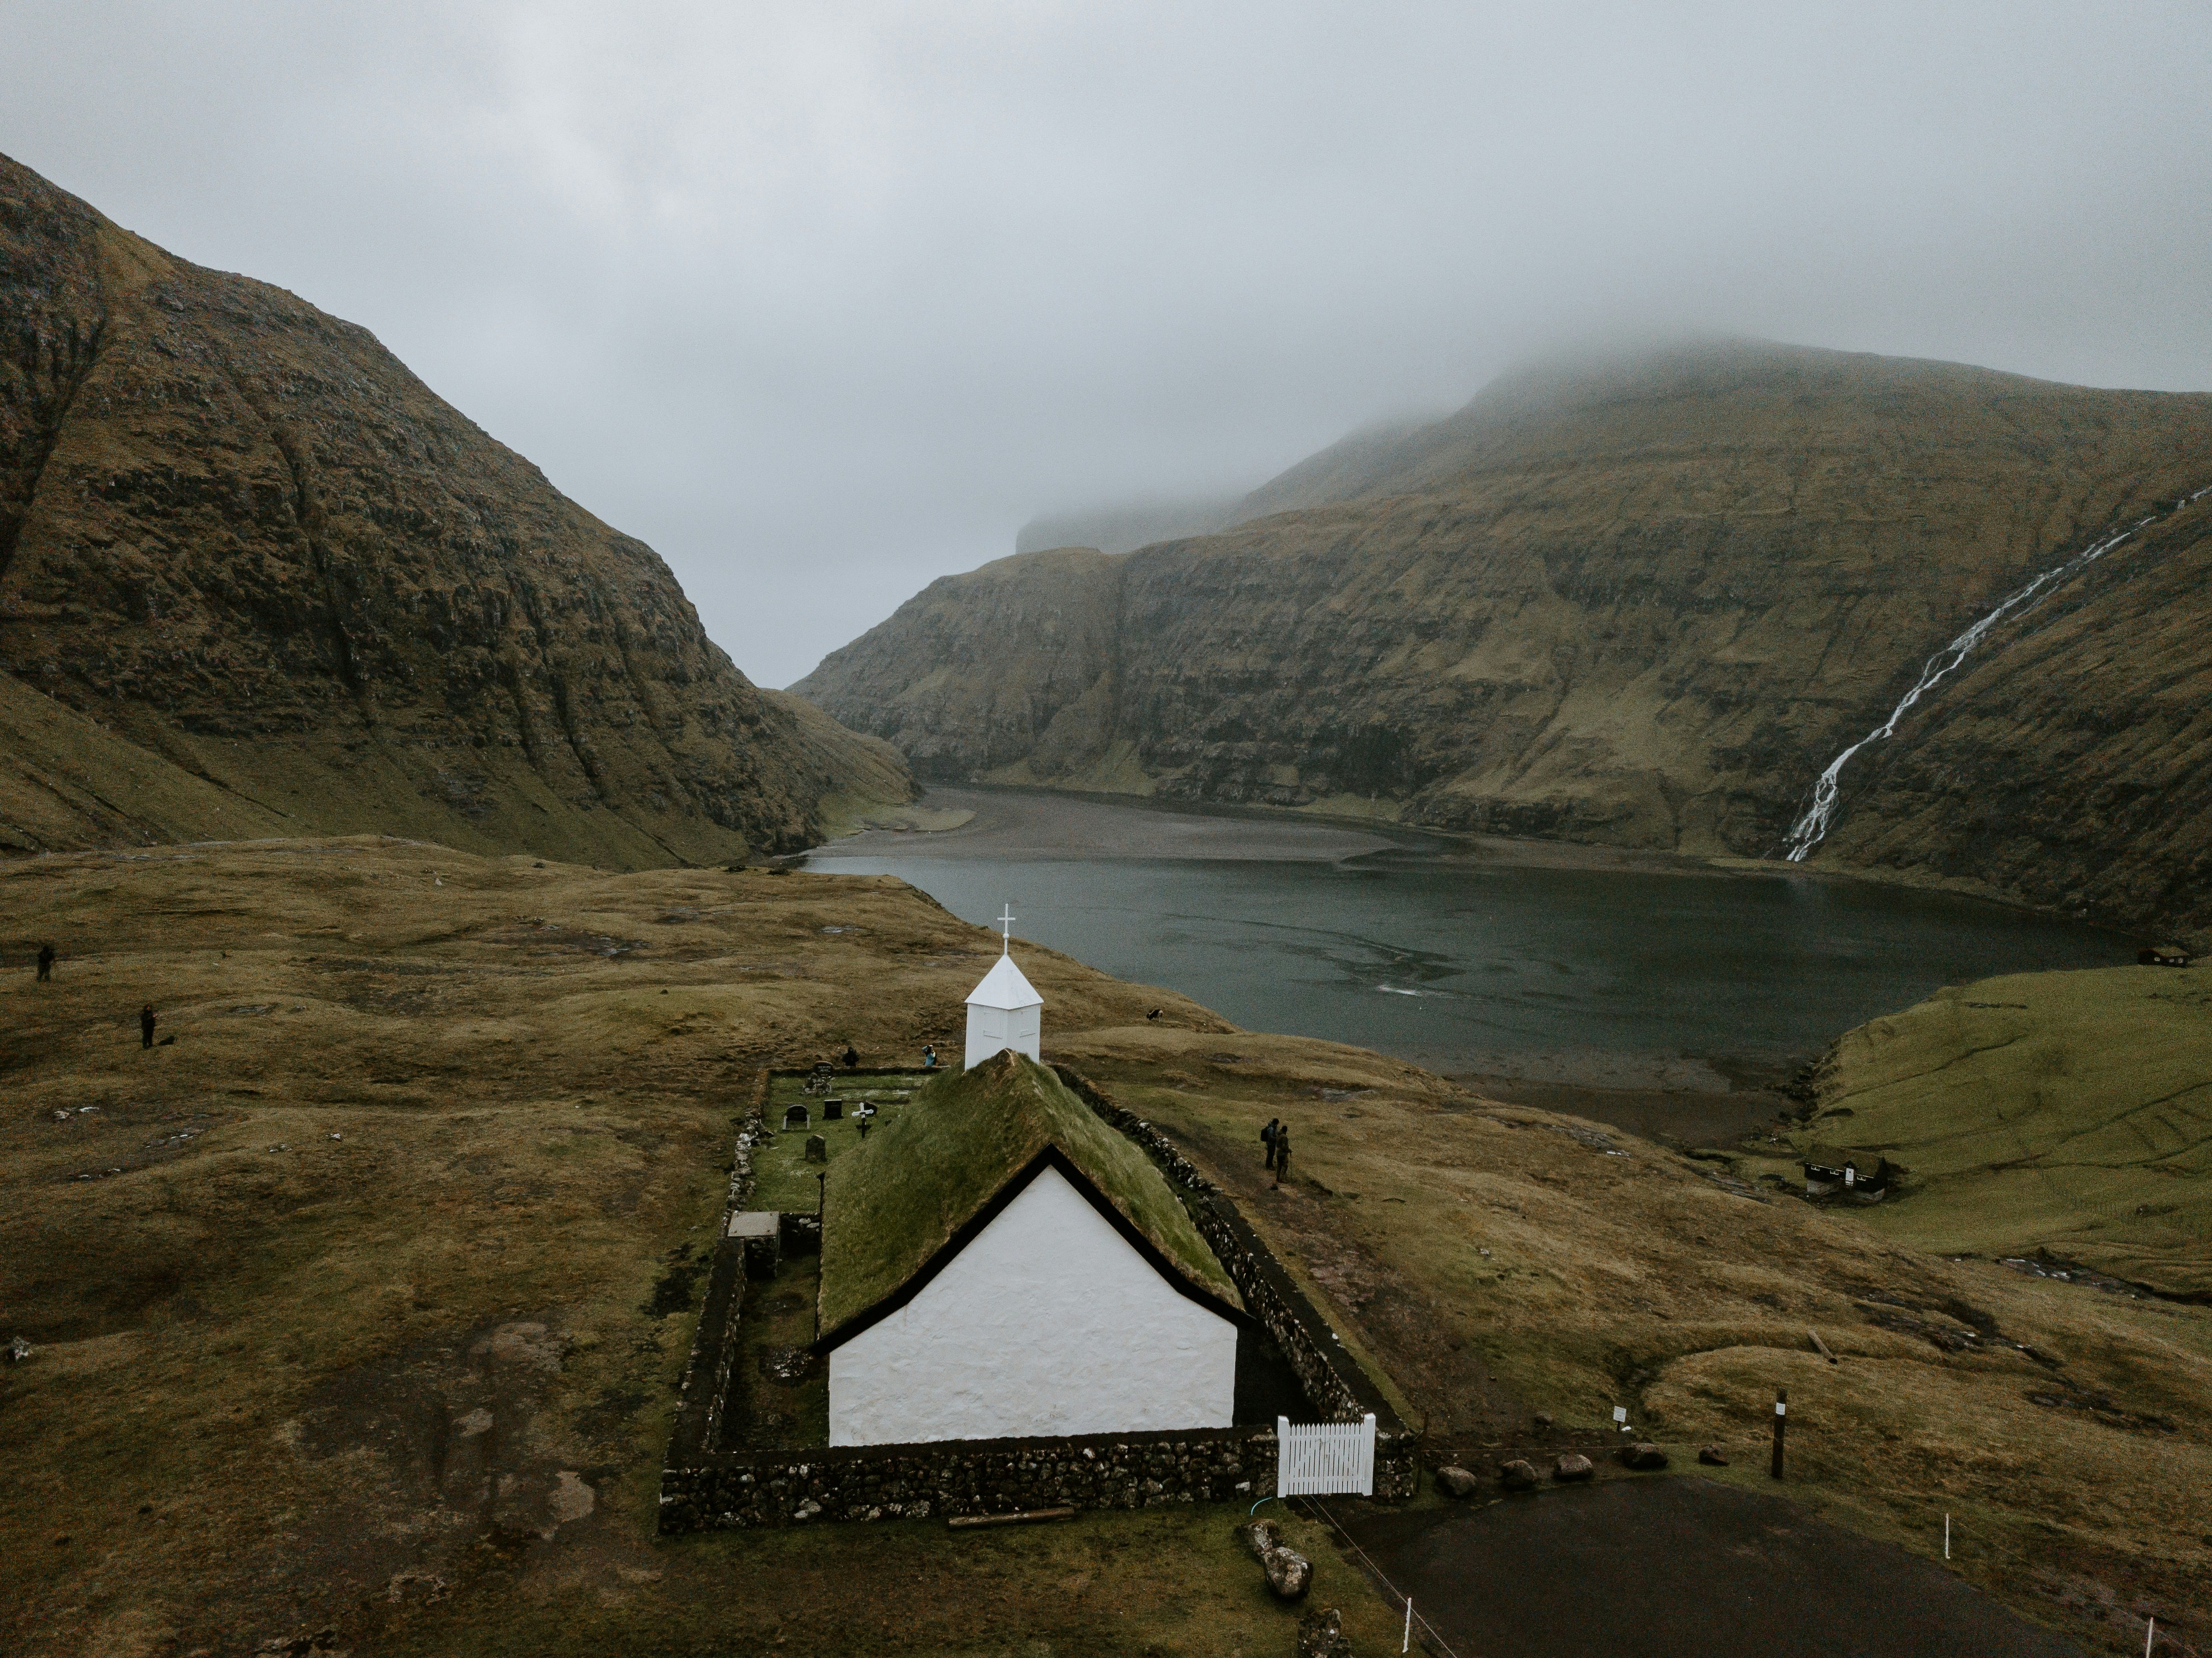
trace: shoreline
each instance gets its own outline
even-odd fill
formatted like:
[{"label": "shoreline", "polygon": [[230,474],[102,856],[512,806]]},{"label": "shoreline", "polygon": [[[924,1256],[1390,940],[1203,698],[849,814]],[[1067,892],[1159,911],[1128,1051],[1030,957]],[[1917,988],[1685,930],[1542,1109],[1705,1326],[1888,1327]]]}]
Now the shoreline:
[{"label": "shoreline", "polygon": [[1304,856],[1287,852],[1144,851],[1071,844],[1022,853],[1036,858],[1248,857],[1346,863],[1371,859],[1400,866],[1487,866],[1630,872],[1717,878],[1756,877],[1871,886],[1934,894],[2065,922],[2127,940],[2130,950],[2177,942],[2197,953],[2212,953],[2212,936],[2157,929],[2009,896],[1972,878],[1938,876],[1900,870],[1808,865],[1734,853],[1699,854],[1551,839],[1480,834],[1378,817],[1346,816],[1259,804],[1164,800],[1160,798],[1017,784],[964,783],[926,786],[915,808],[928,811],[932,797],[969,795],[982,799],[960,822],[944,829],[863,830],[806,850],[805,859],[875,856],[893,848],[912,857],[1008,855],[1005,850],[942,851],[942,838],[987,834],[998,826],[986,818],[990,801],[1054,801],[1211,822],[1262,823],[1289,830],[1302,827],[1377,842],[1361,850]]}]

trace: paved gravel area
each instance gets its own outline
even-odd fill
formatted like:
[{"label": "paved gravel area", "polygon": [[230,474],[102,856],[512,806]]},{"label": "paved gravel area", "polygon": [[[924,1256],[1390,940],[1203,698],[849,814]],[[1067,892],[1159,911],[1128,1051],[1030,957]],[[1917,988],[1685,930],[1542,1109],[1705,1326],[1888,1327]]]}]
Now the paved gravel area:
[{"label": "paved gravel area", "polygon": [[1580,1653],[1625,1658],[1942,1658],[2003,1654],[2008,1658],[2084,1658],[2080,1647],[2036,1625],[1933,1563],[1830,1525],[1785,1499],[1693,1477],[1610,1481],[1469,1506],[1406,1510],[1330,1504],[1339,1521],[1460,1658],[1550,1658]]}]

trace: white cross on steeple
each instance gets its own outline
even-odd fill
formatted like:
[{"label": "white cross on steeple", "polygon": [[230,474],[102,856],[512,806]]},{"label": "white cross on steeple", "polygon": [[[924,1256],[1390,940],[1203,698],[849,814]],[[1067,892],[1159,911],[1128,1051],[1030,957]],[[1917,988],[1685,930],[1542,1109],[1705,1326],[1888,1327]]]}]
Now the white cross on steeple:
[{"label": "white cross on steeple", "polygon": [[1009,904],[1000,919],[1005,936],[1002,944],[1002,954],[1010,954],[1011,926],[1015,918],[1012,914]]}]

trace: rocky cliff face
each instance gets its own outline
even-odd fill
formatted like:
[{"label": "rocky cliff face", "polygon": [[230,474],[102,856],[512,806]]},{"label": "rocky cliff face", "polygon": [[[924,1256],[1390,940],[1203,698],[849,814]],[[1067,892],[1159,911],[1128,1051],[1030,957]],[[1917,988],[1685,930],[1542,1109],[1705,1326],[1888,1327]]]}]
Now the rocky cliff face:
[{"label": "rocky cliff face", "polygon": [[706,636],[675,579],[651,549],[604,525],[430,392],[368,333],[272,287],[175,260],[15,163],[0,157],[0,848],[25,850],[112,841],[378,830],[488,851],[532,851],[623,866],[731,858],[805,843],[821,798],[833,789],[903,799],[911,788],[896,754],[757,691]]},{"label": "rocky cliff face", "polygon": [[[1885,717],[1931,653],[2008,592],[2097,534],[2212,481],[2212,398],[2087,391],[1953,366],[1743,343],[1680,349],[1622,368],[1524,374],[1500,383],[1446,422],[1319,455],[1250,498],[1286,508],[1223,532],[1109,557],[1078,550],[1017,556],[936,584],[794,688],[844,720],[894,741],[923,772],[1394,815],[1442,826],[1713,853],[1776,854],[1823,765]],[[1844,812],[1816,859],[1907,866],[2042,899],[2103,896],[2129,914],[2157,914],[2191,865],[2170,832],[2153,844],[2075,786],[2087,765],[2118,796],[2175,798],[2201,784],[2205,757],[2185,732],[2211,601],[2171,556],[2212,513],[2211,498],[2183,509],[2057,599],[1992,635],[1972,665],[1846,779]],[[2124,640],[2125,612],[2096,594],[2164,604],[2154,634]],[[2130,678],[2158,686],[2169,736],[2152,741]],[[2127,732],[2127,765],[2087,747],[2089,729]]]}]

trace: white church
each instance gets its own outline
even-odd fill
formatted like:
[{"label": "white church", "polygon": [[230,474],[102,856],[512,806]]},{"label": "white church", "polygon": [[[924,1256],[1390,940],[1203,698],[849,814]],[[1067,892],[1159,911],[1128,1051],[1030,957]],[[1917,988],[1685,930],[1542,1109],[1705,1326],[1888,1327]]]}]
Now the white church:
[{"label": "white church", "polygon": [[1011,914],[1001,957],[969,996],[964,1067],[935,1079],[830,1169],[824,1196],[819,1335],[812,1350],[827,1359],[832,1446],[1224,1427],[1233,1424],[1240,1333],[1251,1325],[1236,1287],[1163,1175],[1139,1148],[1098,1118],[1039,1058],[1042,999],[1011,957]]}]

